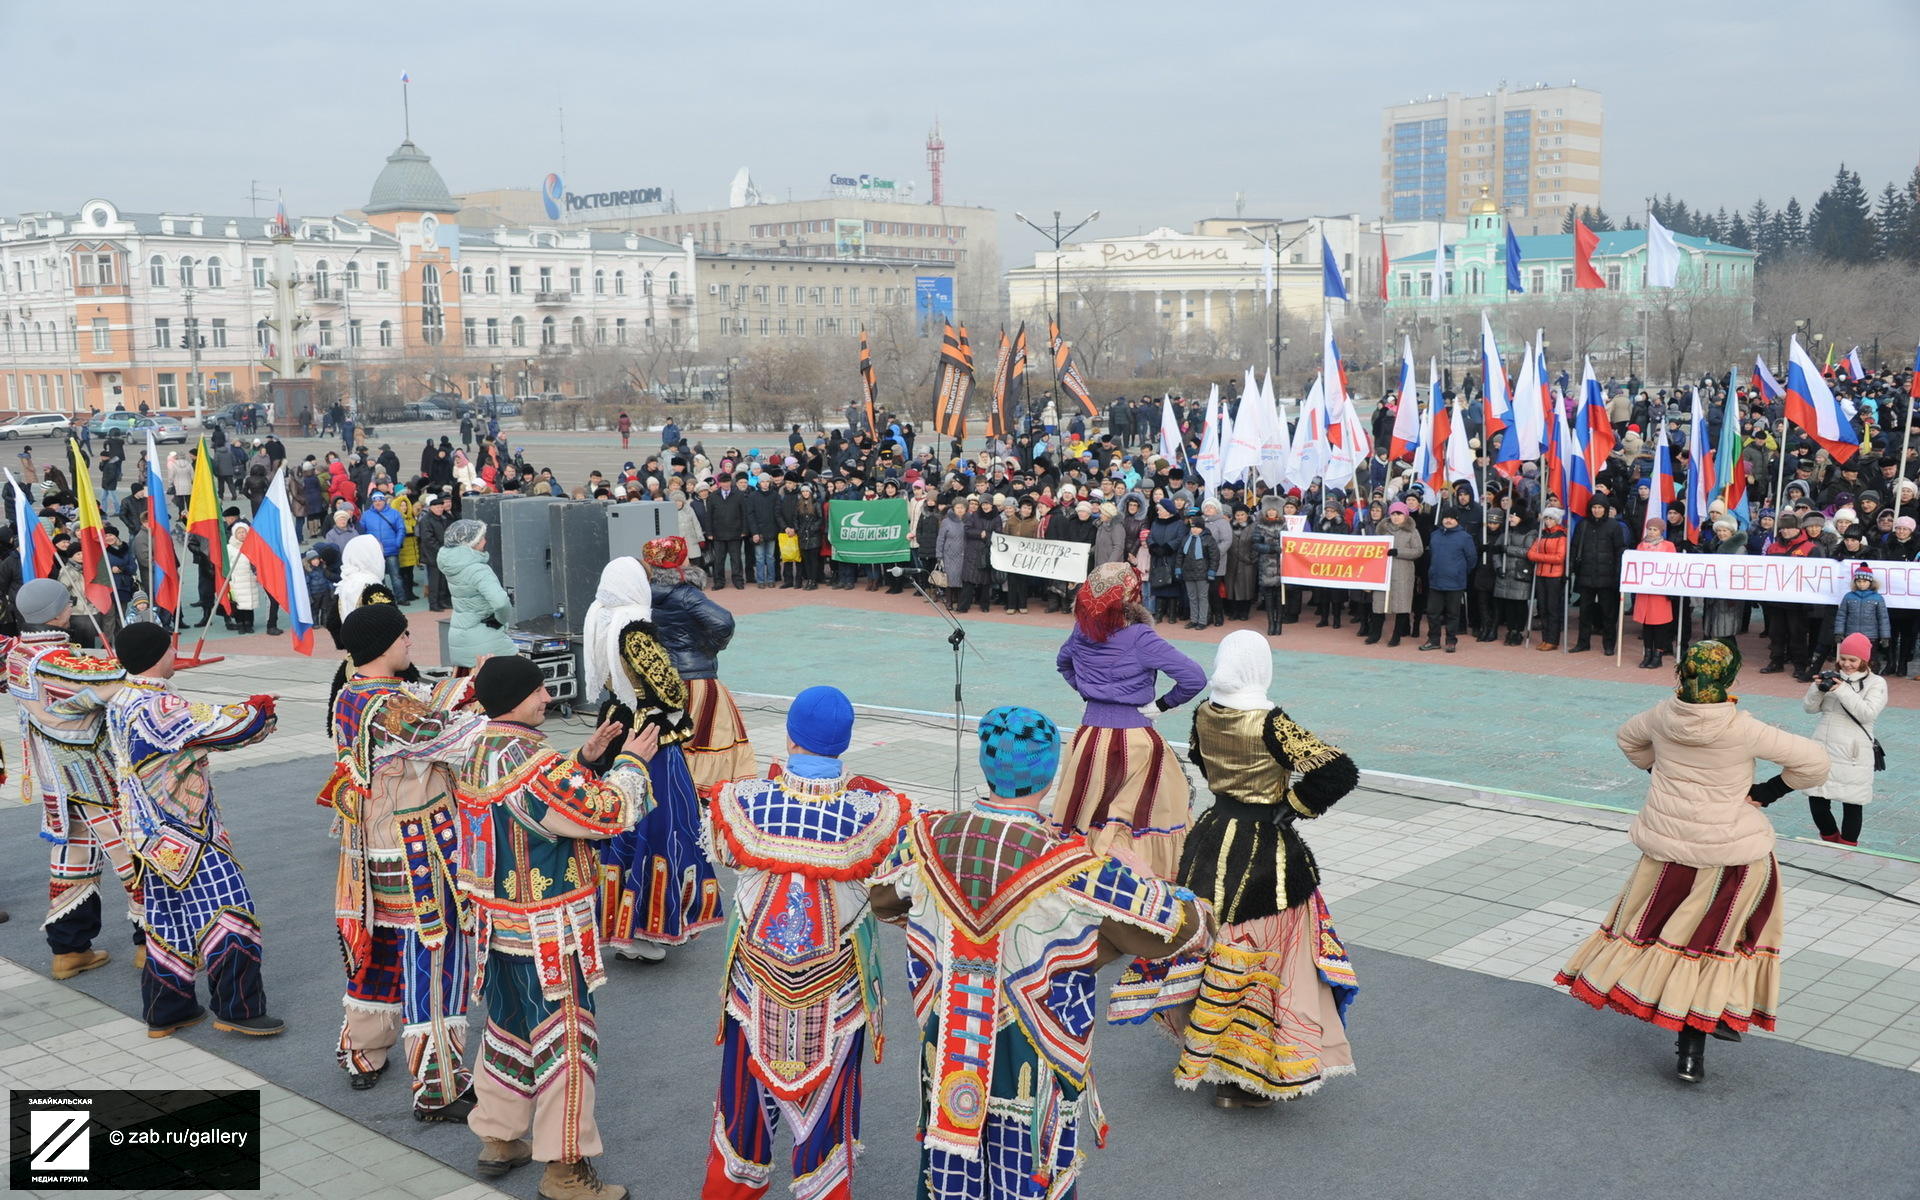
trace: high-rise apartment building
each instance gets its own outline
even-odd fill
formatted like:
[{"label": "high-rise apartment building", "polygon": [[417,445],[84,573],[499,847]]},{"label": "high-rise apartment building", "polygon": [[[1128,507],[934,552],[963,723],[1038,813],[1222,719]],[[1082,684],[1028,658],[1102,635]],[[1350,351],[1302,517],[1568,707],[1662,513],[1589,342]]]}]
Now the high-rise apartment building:
[{"label": "high-rise apartment building", "polygon": [[1601,93],[1584,87],[1539,84],[1469,96],[1454,93],[1387,107],[1383,114],[1382,155],[1382,211],[1390,220],[1463,219],[1484,187],[1521,234],[1557,233],[1568,209],[1601,206],[1603,109]]}]

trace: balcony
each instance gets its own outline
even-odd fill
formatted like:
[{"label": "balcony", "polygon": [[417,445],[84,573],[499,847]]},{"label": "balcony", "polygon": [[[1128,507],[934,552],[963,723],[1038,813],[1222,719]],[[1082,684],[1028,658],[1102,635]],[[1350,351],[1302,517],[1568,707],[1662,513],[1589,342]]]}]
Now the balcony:
[{"label": "balcony", "polygon": [[692,307],[693,299],[690,294],[673,294],[666,297],[665,303],[669,308],[678,309],[688,309]]},{"label": "balcony", "polygon": [[544,289],[534,292],[534,300],[536,305],[549,306],[563,305],[568,302],[568,294],[557,290]]},{"label": "balcony", "polygon": [[541,356],[564,356],[572,354],[575,348],[571,343],[555,342],[540,345],[539,352]]},{"label": "balcony", "polygon": [[310,290],[310,299],[312,303],[322,305],[338,305],[345,302],[345,290],[338,288],[323,288],[316,286]]}]

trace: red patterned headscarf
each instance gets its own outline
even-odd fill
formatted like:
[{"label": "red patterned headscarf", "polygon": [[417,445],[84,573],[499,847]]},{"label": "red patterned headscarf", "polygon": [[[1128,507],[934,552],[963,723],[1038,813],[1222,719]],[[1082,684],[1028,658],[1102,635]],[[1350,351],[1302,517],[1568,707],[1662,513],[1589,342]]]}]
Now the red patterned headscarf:
[{"label": "red patterned headscarf", "polygon": [[644,544],[642,550],[642,561],[647,567],[674,570],[683,570],[688,558],[688,545],[684,538],[677,536],[663,536],[651,539]]},{"label": "red patterned headscarf", "polygon": [[1095,642],[1103,642],[1126,625],[1151,619],[1144,607],[1139,575],[1129,563],[1117,562],[1096,567],[1077,591],[1074,603],[1076,625],[1084,637]]}]

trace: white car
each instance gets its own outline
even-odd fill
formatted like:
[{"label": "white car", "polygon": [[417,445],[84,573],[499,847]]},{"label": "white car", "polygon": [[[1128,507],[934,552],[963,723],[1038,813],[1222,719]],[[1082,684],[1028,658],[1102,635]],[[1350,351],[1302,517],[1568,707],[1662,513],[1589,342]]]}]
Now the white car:
[{"label": "white car", "polygon": [[0,439],[43,437],[66,438],[72,433],[71,419],[62,414],[24,414],[0,426]]}]

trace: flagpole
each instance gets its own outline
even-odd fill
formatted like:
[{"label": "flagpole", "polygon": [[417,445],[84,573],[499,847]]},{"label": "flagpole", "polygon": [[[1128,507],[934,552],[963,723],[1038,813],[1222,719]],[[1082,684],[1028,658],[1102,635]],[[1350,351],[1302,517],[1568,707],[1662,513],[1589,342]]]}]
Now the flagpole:
[{"label": "flagpole", "polygon": [[[1916,397],[1916,390],[1914,381],[1910,379],[1906,424],[1903,434],[1901,453],[1895,480],[1906,480],[1907,458],[1910,447]],[[1897,512],[1899,505],[1898,487],[1896,486],[1892,502]]]},{"label": "flagpole", "polygon": [[221,600],[229,594],[233,575],[228,574],[219,591],[200,630],[193,652],[190,657],[197,664],[206,660],[200,660],[200,652],[203,647],[207,631],[215,614],[220,611]]}]

